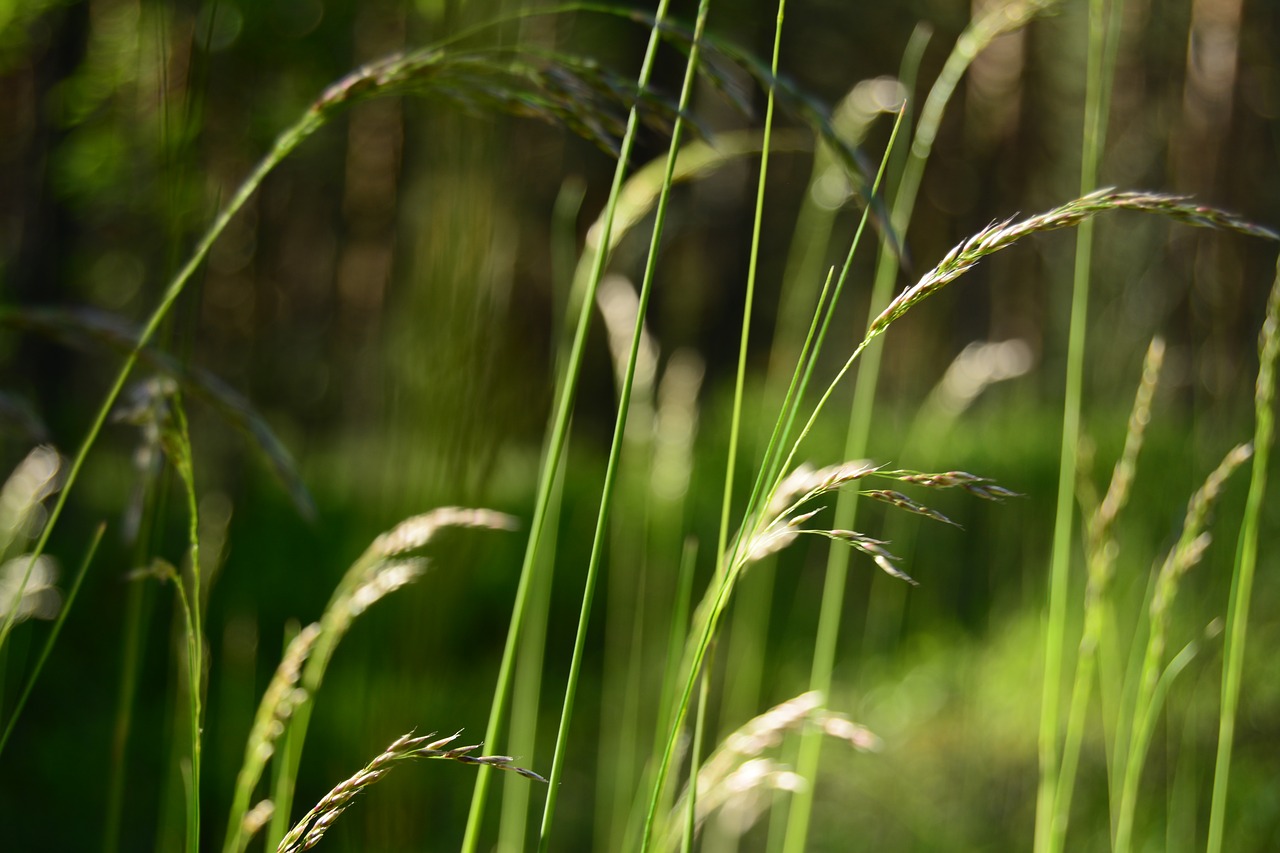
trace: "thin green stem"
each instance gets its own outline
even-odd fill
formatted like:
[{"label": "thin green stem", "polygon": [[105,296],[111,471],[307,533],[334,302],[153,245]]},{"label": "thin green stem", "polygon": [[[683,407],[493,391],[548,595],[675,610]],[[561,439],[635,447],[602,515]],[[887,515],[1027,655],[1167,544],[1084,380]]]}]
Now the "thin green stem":
[{"label": "thin green stem", "polygon": [[[160,302],[147,321],[138,337],[136,344],[120,369],[71,464],[61,491],[50,512],[48,520],[33,550],[27,571],[16,592],[20,596],[25,588],[36,560],[44,551],[87,457],[139,358],[139,354],[153,338],[157,330],[229,222],[254,193],[268,174],[297,147],[325,123],[319,111],[309,110],[298,122],[279,136],[271,150],[259,163],[242,184],[199,242],[192,255],[168,286]],[[0,649],[13,628],[14,620],[7,615],[0,622]]]},{"label": "thin green stem", "polygon": [[[770,87],[767,98],[763,137],[745,291],[728,447],[717,546],[717,577],[723,573],[730,560],[727,550],[743,401],[747,359],[757,273],[775,104],[775,91]],[[778,71],[782,28],[785,10],[785,0],[779,0],[772,57],[771,70],[775,77]]]},{"label": "thin green stem", "polygon": [[[1087,564],[1088,578],[1085,595],[1084,618],[1063,749],[1055,810],[1053,842],[1059,850],[1065,838],[1086,719],[1099,660],[1099,648],[1106,648],[1108,622],[1111,614],[1110,593],[1117,545],[1113,532],[1119,514],[1127,503],[1136,468],[1137,458],[1143,443],[1164,354],[1164,341],[1158,337],[1151,341],[1143,364],[1142,377],[1129,418],[1124,448],[1115,468],[1106,496],[1094,512],[1088,526]],[[1099,689],[1105,706],[1106,690]]]},{"label": "thin green stem", "polygon": [[[925,101],[896,196],[890,224],[893,234],[906,235],[920,185],[948,101],[974,58],[999,34],[1024,22],[990,13],[973,22],[960,37]],[[829,694],[835,662],[850,553],[847,549],[833,548],[829,552],[808,689]],[[798,853],[806,848],[816,780],[822,748],[821,734],[807,731],[801,734],[797,772],[808,783],[792,798],[783,848],[784,853]],[[882,347],[868,347],[858,371],[845,446],[844,459],[860,458],[866,454],[872,424]],[[898,269],[898,256],[883,244],[871,293],[869,316],[875,316],[888,304]],[[835,523],[838,528],[852,529],[856,518],[856,494],[842,491],[837,499]]]},{"label": "thin green stem", "polygon": [[[595,301],[595,296],[608,259],[607,248],[622,184],[630,161],[638,126],[638,108],[633,106],[629,113],[601,229],[600,249],[595,258],[587,289],[582,301],[574,338],[559,391],[554,422],[541,467],[534,511],[491,707],[485,738],[487,744],[497,743],[504,726],[516,655],[525,620],[531,577],[536,568],[541,541],[548,516],[554,477],[564,450]],[[479,767],[462,847],[463,853],[474,853],[478,849],[480,829],[486,807],[490,776],[489,768]],[[636,86],[642,90],[648,85],[660,36],[660,24],[665,19],[668,0],[661,0]],[[549,799],[555,791],[554,783],[549,790]]]},{"label": "thin green stem", "polygon": [[[559,785],[562,778],[570,728],[600,562],[603,554],[630,405],[638,355],[644,329],[644,322],[653,286],[657,260],[683,128],[683,119],[677,118],[673,131],[665,176],[655,214],[655,223],[639,296],[635,322],[622,384],[614,431],[582,596],[578,625],[562,709],[540,832],[539,850],[545,853],[549,848]],[[701,1],[680,99],[680,116],[684,113],[691,98],[698,60],[699,40],[704,29],[709,0]],[[646,85],[648,68],[653,53],[647,55],[640,86]],[[660,21],[665,17],[668,0],[662,0],[656,17]],[[597,256],[597,269],[601,271],[607,252],[601,251]],[[583,306],[592,308],[594,288]],[[658,34],[656,29],[651,35],[651,47],[655,44]],[[602,236],[602,245],[607,244],[608,230]]]},{"label": "thin green stem", "polygon": [[1126,853],[1131,849],[1134,811],[1143,764],[1143,758],[1148,751],[1158,717],[1172,683],[1191,661],[1197,652],[1197,643],[1191,643],[1182,649],[1159,674],[1158,678],[1153,678],[1151,687],[1134,727],[1131,740],[1133,754],[1127,764],[1122,785],[1121,805],[1113,849],[1116,853]]},{"label": "thin green stem", "polygon": [[1255,390],[1255,421],[1254,452],[1249,490],[1237,546],[1228,612],[1218,738],[1207,845],[1207,853],[1221,853],[1223,846],[1230,767],[1241,686],[1251,595],[1257,560],[1260,518],[1265,494],[1270,453],[1274,437],[1275,366],[1280,349],[1280,264],[1277,265],[1277,275],[1270,294],[1261,339],[1260,363]]},{"label": "thin green stem", "polygon": [[183,593],[186,581],[181,573],[174,579],[183,609],[187,658],[188,718],[190,745],[190,776],[187,787],[187,824],[186,847],[188,853],[198,853],[200,829],[200,799],[202,756],[202,700],[203,666],[202,611],[203,595],[200,562],[198,505],[195,491],[194,464],[186,418],[180,397],[175,396],[172,404],[173,424],[164,443],[171,462],[179,475],[187,505],[190,572],[190,592]]},{"label": "thin green stem", "polygon": [[687,804],[681,847],[681,853],[691,853],[697,825],[698,780],[700,768],[700,759],[704,740],[707,711],[710,695],[709,668],[702,673],[698,710],[695,720],[693,738],[691,746]]},{"label": "thin green stem", "polygon": [[[1049,574],[1048,622],[1046,627],[1045,658],[1038,746],[1039,770],[1034,848],[1037,853],[1050,853],[1060,849],[1065,835],[1066,815],[1056,814],[1061,757],[1059,740],[1068,586],[1074,528],[1074,488],[1077,465],[1090,276],[1094,231],[1091,219],[1080,224],[1076,242],[1055,520]],[[1081,162],[1081,195],[1095,189],[1106,124],[1104,109],[1106,88],[1105,47],[1107,36],[1106,0],[1091,0],[1085,107]]]}]

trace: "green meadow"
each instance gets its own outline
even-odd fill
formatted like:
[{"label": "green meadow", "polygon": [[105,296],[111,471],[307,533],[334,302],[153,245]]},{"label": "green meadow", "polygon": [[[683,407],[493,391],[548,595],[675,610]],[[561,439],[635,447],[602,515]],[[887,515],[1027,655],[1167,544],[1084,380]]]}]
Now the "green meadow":
[{"label": "green meadow", "polygon": [[1266,851],[1280,848],[1280,606],[1271,456],[1280,332],[1280,9],[1240,0],[960,0],[646,3],[14,0],[0,7],[0,851],[764,851]]}]

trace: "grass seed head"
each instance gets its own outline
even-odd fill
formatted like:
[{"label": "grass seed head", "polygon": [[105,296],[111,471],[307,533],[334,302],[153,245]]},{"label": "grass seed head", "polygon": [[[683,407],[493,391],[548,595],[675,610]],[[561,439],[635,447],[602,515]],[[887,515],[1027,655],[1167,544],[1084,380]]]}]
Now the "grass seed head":
[{"label": "grass seed head", "polygon": [[385,558],[394,557],[425,546],[440,530],[449,527],[463,527],[514,530],[518,524],[512,516],[486,509],[443,507],[408,519],[377,538],[372,547],[372,551]]}]

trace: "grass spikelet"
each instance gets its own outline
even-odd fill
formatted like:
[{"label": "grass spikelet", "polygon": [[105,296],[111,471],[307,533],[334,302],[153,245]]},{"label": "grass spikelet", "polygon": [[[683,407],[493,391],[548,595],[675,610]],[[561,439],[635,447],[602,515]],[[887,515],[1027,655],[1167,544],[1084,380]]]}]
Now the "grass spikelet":
[{"label": "grass spikelet", "polygon": [[1150,626],[1133,710],[1131,735],[1124,758],[1122,781],[1114,848],[1119,853],[1126,853],[1130,848],[1140,778],[1147,753],[1169,684],[1195,653],[1195,643],[1191,644],[1166,667],[1163,662],[1170,607],[1182,576],[1201,559],[1211,537],[1204,530],[1212,507],[1220,495],[1227,479],[1254,453],[1250,445],[1239,445],[1231,450],[1190,500],[1179,540],[1167,556],[1157,576],[1149,608]]},{"label": "grass spikelet", "polygon": [[847,544],[867,555],[887,574],[896,579],[904,581],[913,586],[917,586],[918,582],[895,565],[900,558],[883,547],[889,544],[886,540],[879,540],[853,530],[834,529],[836,530],[807,530],[803,532],[824,536],[833,540]]},{"label": "grass spikelet", "polygon": [[862,495],[878,501],[886,503],[903,510],[960,528],[958,524],[936,510],[932,509],[917,502],[900,492],[893,490],[868,490],[861,492]]},{"label": "grass spikelet", "polygon": [[274,811],[274,805],[267,801],[260,802],[251,811],[245,812],[268,759],[274,754],[276,742],[284,732],[286,724],[307,694],[298,684],[304,664],[320,634],[320,623],[312,623],[297,634],[289,644],[258,708],[246,745],[244,759],[237,777],[224,849],[225,853],[240,853],[252,837],[271,816],[262,812],[267,805]]},{"label": "grass spikelet", "polygon": [[1119,546],[1113,531],[1120,513],[1127,504],[1147,426],[1150,421],[1152,401],[1158,386],[1165,350],[1164,340],[1156,336],[1150,343],[1144,359],[1141,378],[1129,417],[1123,450],[1115,465],[1106,494],[1090,518],[1085,551],[1087,572],[1083,626],[1079,646],[1079,660],[1075,673],[1054,808],[1056,835],[1065,838],[1086,716],[1098,661],[1098,653],[1108,626],[1110,606],[1108,594]]},{"label": "grass spikelet", "polygon": [[[377,537],[361,557],[349,568],[333,594],[319,622],[319,630],[304,666],[299,684],[301,697],[289,726],[289,744],[280,757],[285,766],[278,778],[273,798],[280,815],[288,815],[311,708],[334,651],[356,618],[375,602],[416,579],[425,571],[426,562],[420,559],[401,559],[402,554],[425,547],[441,530],[452,527],[510,530],[515,526],[514,518],[491,510],[455,507],[443,507],[408,519]],[[283,827],[273,822],[273,833],[283,833]]]},{"label": "grass spikelet", "polygon": [[1180,579],[1191,568],[1198,563],[1212,537],[1204,530],[1213,505],[1220,495],[1228,479],[1235,470],[1253,455],[1252,445],[1244,444],[1233,448],[1189,501],[1182,532],[1177,543],[1167,556],[1159,572],[1150,606],[1152,654],[1159,658],[1164,651],[1164,633],[1167,628],[1169,608],[1175,596]]},{"label": "grass spikelet", "polygon": [[507,770],[535,781],[547,782],[542,776],[531,770],[515,765],[513,757],[497,755],[491,756],[473,754],[481,745],[449,746],[461,736],[460,732],[434,741],[435,733],[417,737],[410,733],[401,736],[359,771],[333,788],[290,830],[277,847],[277,853],[298,853],[314,847],[359,794],[384,777],[397,763],[418,759],[437,759]]},{"label": "grass spikelet", "polygon": [[425,546],[442,528],[451,527],[483,528],[499,530],[515,530],[518,524],[512,516],[490,510],[454,507],[444,507],[407,519],[375,540],[369,552],[383,558],[393,557]]},{"label": "grass spikelet", "polygon": [[[702,766],[697,778],[696,825],[701,826],[712,813],[719,810],[739,834],[751,826],[771,801],[766,795],[772,791],[799,791],[806,785],[804,778],[764,754],[781,746],[786,734],[808,726],[837,739],[843,740],[862,752],[880,749],[880,741],[873,733],[842,715],[825,709],[821,692],[809,691],[784,702],[755,717],[728,736]],[[675,847],[681,828],[679,817],[685,810],[689,793],[687,789],[672,811],[672,822],[667,835],[667,847]]]},{"label": "grass spikelet", "polygon": [[41,555],[33,560],[30,555],[20,555],[0,565],[0,618],[7,619],[16,624],[31,618],[48,620],[54,618],[60,610],[61,596],[55,585],[59,574],[57,563],[47,555]]},{"label": "grass spikelet", "polygon": [[[822,495],[869,476],[876,476],[936,489],[958,488],[984,499],[999,501],[1019,494],[994,483],[991,479],[960,471],[929,473],[901,470],[890,470],[865,460],[855,460],[815,470],[807,464],[800,465],[781,481],[769,503],[768,516],[772,519],[747,541],[738,569],[789,546],[800,533],[820,535],[849,545],[869,556],[884,571],[891,576],[916,586],[916,581],[894,564],[899,558],[883,547],[889,543],[853,530],[841,529],[806,529],[801,526],[819,512],[821,508],[793,515],[800,506]],[[918,502],[898,490],[865,490],[859,494],[909,512],[957,527],[961,527],[942,513]]]},{"label": "grass spikelet", "polygon": [[11,474],[0,491],[0,556],[7,555],[14,542],[31,538],[44,523],[43,501],[58,489],[61,458],[52,447],[42,445],[32,449]]},{"label": "grass spikelet", "polygon": [[1163,338],[1155,337],[1150,343],[1144,360],[1141,379],[1128,422],[1125,441],[1121,456],[1117,462],[1106,494],[1089,524],[1089,537],[1090,553],[1100,555],[1105,551],[1117,518],[1127,501],[1135,473],[1137,456],[1143,443],[1146,427],[1150,420],[1151,406],[1164,360],[1165,346]]},{"label": "grass spikelet", "polygon": [[1218,209],[1191,203],[1187,197],[1154,193],[1103,189],[1086,195],[1044,213],[1019,221],[1009,219],[989,226],[955,247],[914,285],[897,296],[870,324],[867,335],[869,339],[878,335],[917,304],[926,299],[971,269],[985,257],[1008,248],[1024,238],[1039,233],[1077,226],[1101,213],[1113,210],[1131,210],[1165,216],[1188,225],[1233,231],[1274,241],[1280,238],[1275,231],[1249,222],[1233,214]]}]

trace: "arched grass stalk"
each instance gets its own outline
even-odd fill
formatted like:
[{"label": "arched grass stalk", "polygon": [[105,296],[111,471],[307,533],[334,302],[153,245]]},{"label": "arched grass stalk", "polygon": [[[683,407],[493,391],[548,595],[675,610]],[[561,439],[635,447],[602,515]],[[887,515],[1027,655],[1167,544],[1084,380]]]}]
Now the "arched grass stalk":
[{"label": "arched grass stalk", "polygon": [[[313,623],[300,631],[287,645],[284,655],[265,691],[251,727],[242,763],[237,775],[223,849],[225,853],[242,853],[247,847],[256,827],[262,826],[263,810],[255,808],[258,814],[250,821],[250,801],[267,762],[274,753],[278,739],[285,731],[294,711],[307,695],[298,685],[304,665],[311,652],[320,633],[320,623]],[[267,801],[271,812],[275,811],[275,803]]]},{"label": "arched grass stalk", "polygon": [[[838,386],[867,347],[907,313],[979,263],[985,257],[1008,248],[1028,236],[1078,225],[1108,210],[1131,210],[1164,216],[1187,224],[1237,232],[1271,240],[1280,240],[1280,235],[1221,210],[1189,203],[1185,198],[1161,194],[1101,190],[1024,220],[995,223],[952,249],[937,266],[900,294],[869,324],[867,333],[828,385],[793,443],[780,469],[789,471],[799,449]],[[699,609],[682,673],[683,686],[652,789],[641,849],[650,849],[654,821],[697,676],[738,575],[748,561],[746,547],[738,547],[725,575],[716,579]],[[762,514],[748,518],[749,535],[738,539],[745,544],[762,534],[773,520]],[[781,476],[769,489],[762,504],[768,506],[781,486]]]},{"label": "arched grass stalk", "polygon": [[[1023,26],[1041,12],[1055,4],[1055,0],[1036,0],[996,7],[972,22],[959,37],[924,103],[894,201],[889,228],[898,236],[907,233],[925,166],[928,162],[942,117],[953,92],[974,58],[999,36]],[[810,674],[809,689],[829,693],[835,661],[850,553],[836,547],[829,551]],[[784,853],[799,853],[806,848],[816,779],[820,763],[822,739],[811,733],[801,734],[796,770],[808,783],[791,801],[783,847]],[[865,456],[871,428],[880,368],[881,348],[872,347],[859,367],[843,457],[858,458]],[[884,246],[878,259],[868,312],[881,311],[888,299],[899,267],[897,255]],[[835,526],[850,529],[856,524],[856,499],[852,493],[843,493],[837,498]]]},{"label": "arched grass stalk", "polygon": [[[278,753],[273,795],[275,816],[268,834],[267,847],[277,846],[291,810],[302,750],[316,695],[337,647],[355,620],[377,601],[418,579],[426,568],[425,560],[406,556],[426,546],[442,529],[458,527],[506,530],[515,529],[515,519],[487,509],[443,507],[408,519],[378,537],[347,570],[328,602],[312,639],[293,641],[285,657],[305,658],[295,693],[274,682],[262,700],[257,717],[287,718],[287,735]],[[242,810],[258,780],[250,773],[237,780],[237,794],[228,826],[238,834],[243,820]],[[246,753],[254,755],[253,766],[260,774],[262,763],[259,752],[273,750],[273,742],[259,738],[249,742]],[[277,679],[293,677],[284,665]],[[287,697],[288,709],[279,706],[281,695]],[[310,643],[310,649],[298,648],[299,643]],[[251,739],[260,734],[255,726]]]},{"label": "arched grass stalk", "polygon": [[[789,732],[813,729],[823,736],[838,739],[862,752],[879,750],[881,742],[872,732],[841,714],[827,710],[822,694],[810,691],[779,704],[743,724],[725,738],[701,767],[696,784],[687,786],[672,812],[671,825],[666,834],[666,848],[673,848],[681,826],[681,812],[691,812],[697,825],[701,827],[712,812],[736,806],[741,809],[744,824],[755,819],[761,807],[768,807],[761,797],[768,791],[795,791],[803,782],[799,777],[771,759],[767,754],[778,749]],[[755,810],[744,800],[755,800]]]},{"label": "arched grass stalk", "polygon": [[403,735],[355,774],[337,785],[297,822],[277,847],[277,853],[300,853],[315,846],[357,796],[379,781],[399,763],[420,759],[447,760],[476,766],[506,770],[532,780],[546,783],[546,779],[533,771],[516,765],[512,757],[499,755],[474,755],[481,745],[450,746],[462,734],[458,732],[450,736],[433,740],[435,733],[423,736]]},{"label": "arched grass stalk", "polygon": [[1252,223],[1228,212],[1195,203],[1183,196],[1136,191],[1121,191],[1108,188],[1096,191],[1045,212],[1020,221],[1008,220],[990,225],[953,249],[914,285],[898,295],[870,324],[868,334],[855,352],[855,357],[873,340],[914,307],[971,269],[985,257],[1008,248],[1030,235],[1078,226],[1102,213],[1115,210],[1129,210],[1162,216],[1187,225],[1235,232],[1272,241],[1280,241],[1280,234],[1269,228]]},{"label": "arched grass stalk", "polygon": [[1219,736],[1215,764],[1207,847],[1208,853],[1221,853],[1225,834],[1225,814],[1236,719],[1238,708],[1252,588],[1258,553],[1259,523],[1267,482],[1267,472],[1274,435],[1274,408],[1277,359],[1280,355],[1280,263],[1277,264],[1277,275],[1270,294],[1260,338],[1260,362],[1255,389],[1255,433],[1253,441],[1254,453],[1249,490],[1238,541],[1230,595],[1219,723]]}]

